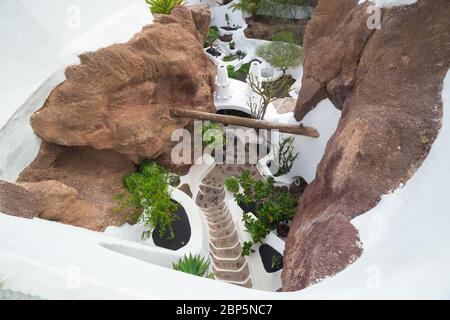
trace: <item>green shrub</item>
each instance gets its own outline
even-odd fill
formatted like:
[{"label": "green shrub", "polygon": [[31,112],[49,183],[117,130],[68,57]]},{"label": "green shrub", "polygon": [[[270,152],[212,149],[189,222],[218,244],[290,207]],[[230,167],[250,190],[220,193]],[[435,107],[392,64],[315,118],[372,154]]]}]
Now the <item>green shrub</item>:
[{"label": "green shrub", "polygon": [[176,270],[201,277],[213,278],[215,276],[209,272],[210,263],[209,260],[206,260],[198,255],[193,256],[190,252],[189,256],[185,256],[176,263],[173,264],[173,269]]},{"label": "green shrub", "polygon": [[233,10],[234,10],[238,9],[248,13],[254,16],[258,13],[258,11],[260,4],[261,0],[240,0],[239,2],[233,5]]},{"label": "green shrub", "polygon": [[145,0],[146,2],[150,7],[151,12],[154,14],[170,14],[173,8],[177,5],[183,5],[186,3],[185,0]]},{"label": "green shrub", "polygon": [[253,243],[252,241],[247,241],[249,242],[244,242],[242,248],[241,256],[248,256],[253,252],[255,252],[256,251],[252,249]]},{"label": "green shrub", "polygon": [[252,237],[252,243],[255,244],[263,241],[271,230],[275,230],[280,223],[292,220],[298,203],[297,199],[291,195],[287,191],[283,191],[275,186],[275,181],[273,177],[269,177],[263,181],[253,179],[250,171],[246,170],[241,175],[236,178],[244,191],[235,194],[234,197],[238,204],[247,206],[253,204],[255,208],[253,213],[258,219],[252,218],[248,213],[244,212],[243,217],[244,225],[246,230]]},{"label": "green shrub", "polygon": [[250,67],[250,63],[244,63],[236,72],[232,65],[228,65],[227,67],[228,75],[230,78],[240,80],[240,78],[244,78],[249,72]]},{"label": "green shrub", "polygon": [[225,140],[223,130],[221,126],[219,124],[208,121],[205,121],[202,125],[202,140],[204,145],[207,145],[214,148],[217,147],[221,147],[225,144]]},{"label": "green shrub", "polygon": [[293,43],[293,44],[297,43],[297,39],[296,39],[294,34],[292,31],[282,30],[277,33],[272,37],[272,41],[279,42],[289,43]]},{"label": "green shrub", "polygon": [[215,26],[211,26],[206,37],[204,46],[205,48],[210,47],[212,47],[213,43],[218,39],[219,39],[220,35],[219,29]]},{"label": "green shrub", "polygon": [[159,236],[162,237],[166,235],[166,230],[169,229],[169,238],[174,238],[174,235],[172,226],[173,222],[179,219],[175,212],[179,209],[179,205],[172,201],[168,182],[172,174],[165,169],[157,165],[153,162],[146,160],[140,166],[140,172],[130,174],[124,178],[124,185],[126,192],[118,194],[114,198],[118,205],[115,210],[121,212],[127,212],[132,220],[143,223],[149,229],[143,232],[142,239],[145,240],[150,237],[154,228],[160,226]]},{"label": "green shrub", "polygon": [[232,40],[229,44],[229,48],[232,50],[236,49],[235,48],[235,42],[233,41]]},{"label": "green shrub", "polygon": [[247,75],[248,74],[250,69],[251,64],[250,62],[248,63],[243,64],[239,70],[237,71],[243,74]]},{"label": "green shrub", "polygon": [[254,244],[261,243],[266,237],[270,232],[269,227],[261,220],[253,218],[249,213],[243,213],[243,219],[245,231],[249,233],[252,237],[252,241],[249,241],[244,243],[241,255],[246,256],[255,251],[252,248]]},{"label": "green shrub", "polygon": [[268,227],[262,220],[253,218],[249,213],[244,213],[243,216],[243,220],[245,228],[245,232],[246,231],[251,234],[253,243],[259,243],[263,241],[270,232],[270,230]]},{"label": "green shrub", "polygon": [[292,135],[291,137],[283,139],[280,143],[278,148],[276,150],[276,156],[278,160],[278,169],[274,176],[276,177],[284,175],[290,172],[294,162],[297,158],[299,154],[298,152],[294,152],[294,145],[293,147],[294,138]]},{"label": "green shrub", "polygon": [[235,71],[234,67],[232,65],[228,65],[227,68],[229,78],[236,79],[237,79],[237,71]]},{"label": "green shrub", "polygon": [[238,193],[240,188],[238,180],[234,177],[229,177],[225,179],[225,185],[228,191],[232,192],[233,193]]},{"label": "green shrub", "polygon": [[225,62],[228,62],[236,60],[239,57],[235,54],[230,54],[224,57],[223,58],[222,60]]},{"label": "green shrub", "polygon": [[296,67],[301,64],[302,58],[302,48],[293,43],[284,42],[280,41],[275,41],[268,44],[262,45],[257,48],[256,53],[257,55],[267,61],[271,65],[275,68],[281,70],[285,75],[287,69],[291,68]]}]

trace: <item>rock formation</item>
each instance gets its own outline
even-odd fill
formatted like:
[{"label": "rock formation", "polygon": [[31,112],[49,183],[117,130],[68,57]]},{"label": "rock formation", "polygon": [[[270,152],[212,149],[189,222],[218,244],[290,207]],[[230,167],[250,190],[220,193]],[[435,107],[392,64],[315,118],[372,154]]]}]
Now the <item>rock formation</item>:
[{"label": "rock formation", "polygon": [[90,229],[96,231],[102,231],[109,226],[120,226],[128,220],[126,214],[114,211],[116,204],[113,199],[114,195],[124,191],[122,180],[128,174],[136,170],[136,165],[123,155],[111,150],[99,150],[89,147],[66,147],[44,142],[38,155],[31,165],[22,172],[16,184],[0,182],[0,211],[28,218],[37,217]]},{"label": "rock formation", "polygon": [[446,0],[419,0],[416,4],[382,10],[381,29],[371,30],[367,27],[367,3],[359,6],[355,0],[320,0],[306,31],[304,46],[304,71],[303,82],[295,113],[296,120],[301,120],[322,99],[329,98],[337,108],[342,109],[342,116],[337,129],[327,146],[324,156],[317,169],[316,179],[306,188],[293,223],[286,245],[282,278],[284,291],[299,290],[317,281],[340,271],[359,257],[362,253],[357,231],[349,221],[375,206],[382,195],[389,192],[408,180],[425,158],[439,130],[442,113],[441,91],[444,77],[450,66],[450,2]]},{"label": "rock formation", "polygon": [[161,16],[126,43],[113,45],[93,52],[80,55],[80,64],[66,68],[66,80],[52,91],[44,106],[31,117],[33,131],[44,140],[39,154],[32,164],[21,173],[17,183],[0,182],[0,211],[28,218],[37,217],[86,228],[102,232],[107,226],[119,226],[126,222],[127,216],[113,210],[116,205],[112,197],[123,191],[123,177],[137,169],[136,164],[145,158],[155,159],[160,164],[177,172],[186,172],[190,165],[175,166],[171,160],[171,149],[176,142],[171,142],[172,131],[179,128],[193,129],[188,119],[172,119],[169,113],[169,107],[173,107],[212,112],[215,69],[203,51],[203,42],[209,29],[210,13],[206,6],[175,7],[171,14]]},{"label": "rock formation", "polygon": [[84,53],[80,57],[81,64],[67,68],[65,81],[52,91],[44,106],[32,116],[31,124],[35,133],[45,141],[66,146],[89,146],[101,150],[113,150],[125,155],[137,164],[145,158],[155,159],[159,157],[166,158],[171,154],[171,134],[174,129],[186,127],[188,119],[172,119],[169,114],[169,107],[174,107],[202,111],[212,111],[215,69],[203,52],[203,42],[209,27],[210,17],[208,9],[203,6],[178,7],[173,10],[171,15],[162,15],[152,24],[147,26],[126,43],[113,45],[93,52]]}]

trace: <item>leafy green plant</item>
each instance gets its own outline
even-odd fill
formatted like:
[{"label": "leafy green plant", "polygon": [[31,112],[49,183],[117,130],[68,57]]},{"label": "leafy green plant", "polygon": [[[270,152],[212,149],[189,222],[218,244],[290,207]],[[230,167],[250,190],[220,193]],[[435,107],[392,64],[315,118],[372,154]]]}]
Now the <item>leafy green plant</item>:
[{"label": "leafy green plant", "polygon": [[235,54],[230,54],[224,57],[223,58],[222,60],[225,62],[228,62],[236,60],[239,57]]},{"label": "leafy green plant", "polygon": [[207,47],[211,48],[214,42],[218,39],[219,39],[220,35],[219,29],[215,26],[211,26],[206,37],[204,47],[207,48]]},{"label": "leafy green plant", "polygon": [[248,256],[253,252],[255,252],[256,251],[252,249],[253,243],[252,241],[246,241],[248,242],[244,242],[242,248],[241,256]]},{"label": "leafy green plant", "polygon": [[232,65],[228,65],[227,67],[228,75],[230,78],[239,80],[244,79],[249,72],[250,67],[250,63],[245,63],[237,70],[236,71]]},{"label": "leafy green plant", "polygon": [[261,0],[240,0],[239,2],[233,5],[233,10],[237,10],[235,9],[241,10],[250,14],[253,16],[257,15]]},{"label": "leafy green plant", "polygon": [[209,272],[210,264],[209,260],[206,260],[198,255],[192,256],[191,252],[189,256],[185,256],[176,263],[173,264],[173,269],[186,273],[201,277],[211,278],[211,279],[215,276]]},{"label": "leafy green plant", "polygon": [[294,34],[293,29],[294,28],[288,26],[283,29],[279,31],[272,37],[272,41],[279,42],[290,43],[295,44],[299,44],[301,43],[301,39],[297,39]]},{"label": "leafy green plant", "polygon": [[229,78],[236,79],[237,79],[237,73],[234,68],[234,66],[230,65],[228,65],[227,68],[227,70]]},{"label": "leafy green plant", "polygon": [[243,216],[244,227],[246,232],[250,233],[252,240],[244,243],[241,255],[246,256],[252,252],[256,251],[252,249],[253,245],[262,242],[270,232],[270,230],[266,224],[260,220],[254,218],[248,213],[244,213]]},{"label": "leafy green plant", "polygon": [[284,76],[288,69],[296,67],[301,64],[302,58],[302,48],[295,44],[295,43],[279,41],[273,41],[271,43],[259,46],[256,51],[257,55],[265,60],[271,65],[275,68],[281,70]]},{"label": "leafy green plant", "polygon": [[219,124],[208,121],[205,121],[202,125],[202,140],[204,145],[207,145],[214,148],[215,147],[221,147],[225,144],[225,140],[222,128]]},{"label": "leafy green plant", "polygon": [[145,0],[145,1],[150,7],[151,12],[154,14],[170,14],[173,8],[178,5],[185,5],[185,0]]},{"label": "leafy green plant", "polygon": [[179,219],[175,212],[179,209],[178,204],[171,200],[171,195],[168,182],[173,175],[165,169],[146,159],[140,166],[140,172],[130,174],[124,178],[124,185],[126,192],[113,196],[118,206],[114,209],[119,212],[127,212],[131,220],[142,223],[149,229],[142,233],[142,239],[145,240],[150,237],[154,228],[160,225],[159,236],[164,237],[169,230],[169,238],[174,239],[174,234],[172,226],[173,222]]},{"label": "leafy green plant", "polygon": [[243,213],[243,219],[246,233],[247,232],[251,234],[253,243],[261,243],[270,232],[270,230],[268,227],[262,220],[253,218],[249,213]]},{"label": "leafy green plant", "polygon": [[280,269],[282,265],[282,257],[280,256],[274,256],[276,255],[272,256],[272,260],[271,265],[272,269]]},{"label": "leafy green plant", "polygon": [[235,42],[233,41],[232,40],[229,44],[229,48],[232,50],[234,50],[236,46],[235,47]]},{"label": "leafy green plant", "polygon": [[240,188],[239,181],[234,177],[230,177],[226,178],[224,183],[228,191],[232,192],[233,193],[238,193]]},{"label": "leafy green plant", "polygon": [[235,193],[234,197],[238,204],[247,206],[253,203],[255,212],[251,212],[258,218],[254,218],[246,212],[243,213],[243,220],[246,231],[251,235],[252,239],[250,247],[254,244],[262,242],[271,230],[275,230],[280,223],[287,221],[292,220],[298,203],[297,199],[288,193],[275,186],[275,181],[273,177],[269,177],[265,180],[255,180],[251,175],[250,171],[246,170],[241,175],[236,178],[242,188],[243,192]]},{"label": "leafy green plant", "polygon": [[286,138],[282,139],[278,147],[275,151],[275,156],[278,161],[278,169],[274,176],[276,177],[284,175],[290,172],[291,169],[295,160],[298,158],[299,154],[298,152],[294,152],[294,145],[293,147],[294,138],[293,136]]}]

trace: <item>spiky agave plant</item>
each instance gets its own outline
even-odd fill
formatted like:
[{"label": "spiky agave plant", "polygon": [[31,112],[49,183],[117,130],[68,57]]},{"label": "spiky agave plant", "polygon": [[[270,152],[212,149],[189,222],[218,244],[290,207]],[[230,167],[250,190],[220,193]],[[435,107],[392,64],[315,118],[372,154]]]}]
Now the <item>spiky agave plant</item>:
[{"label": "spiky agave plant", "polygon": [[154,14],[170,14],[173,8],[177,5],[183,5],[186,3],[185,0],[145,0],[146,2],[150,7],[151,12]]},{"label": "spiky agave plant", "polygon": [[194,275],[202,277],[211,278],[211,279],[215,276],[209,272],[210,263],[209,260],[206,260],[198,255],[193,256],[190,252],[189,256],[185,256],[176,263],[173,264],[173,269],[176,270]]}]

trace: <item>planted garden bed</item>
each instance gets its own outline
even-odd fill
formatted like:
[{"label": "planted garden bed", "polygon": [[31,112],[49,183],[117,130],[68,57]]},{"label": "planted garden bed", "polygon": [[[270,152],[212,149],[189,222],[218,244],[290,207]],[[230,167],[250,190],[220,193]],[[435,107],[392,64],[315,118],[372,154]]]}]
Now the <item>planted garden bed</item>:
[{"label": "planted garden bed", "polygon": [[233,61],[237,59],[242,60],[247,54],[245,52],[241,51],[237,51],[236,53],[233,53],[226,56],[221,59],[225,62],[229,62]]},{"label": "planted garden bed", "polygon": [[233,35],[229,34],[225,35],[223,35],[218,38],[223,42],[231,42],[233,37]]},{"label": "planted garden bed", "polygon": [[227,31],[235,31],[241,28],[240,26],[232,26],[234,27],[228,26],[224,26],[220,27],[220,28]]},{"label": "planted garden bed", "polygon": [[246,37],[249,38],[266,40],[271,41],[273,40],[273,37],[281,32],[292,32],[297,40],[299,44],[302,44],[305,31],[307,25],[309,21],[308,19],[296,20],[292,20],[280,19],[271,17],[257,16],[246,18],[247,27],[244,31]]},{"label": "planted garden bed", "polygon": [[[278,98],[283,98],[290,97],[289,92],[289,90],[296,81],[292,76],[288,75],[285,75],[272,82],[274,84],[273,88],[279,88],[278,92],[275,92],[274,96]],[[267,82],[263,85],[267,86]]]},{"label": "planted garden bed", "polygon": [[228,65],[227,69],[229,77],[233,79],[239,80],[245,82],[250,68],[250,63],[245,63],[237,70],[236,71],[232,65]]},{"label": "planted garden bed", "polygon": [[212,48],[209,48],[205,51],[215,57],[219,57],[223,54],[215,48],[211,47]]},{"label": "planted garden bed", "polygon": [[[174,214],[180,218],[173,222],[172,225],[174,236],[173,238],[166,236],[160,236],[161,232],[160,231],[161,228],[159,224],[153,231],[152,234],[152,239],[155,245],[168,249],[173,250],[177,250],[185,246],[189,242],[191,235],[191,229],[188,216],[184,208],[176,201],[172,200],[179,208]],[[170,230],[167,226],[165,232],[166,235],[170,234]]]},{"label": "planted garden bed", "polygon": [[274,178],[270,176],[265,180],[255,180],[249,171],[243,171],[239,177],[230,177],[225,180],[225,185],[228,191],[232,192],[237,203],[243,210],[243,219],[245,231],[251,235],[252,240],[244,242],[241,255],[246,256],[254,252],[253,246],[264,241],[267,235],[278,228],[280,224],[284,224],[292,220],[298,203],[297,199],[285,191],[276,187]]},{"label": "planted garden bed", "polygon": [[281,253],[280,253],[271,246],[267,244],[263,243],[259,248],[259,252],[265,271],[269,273],[273,273],[278,271],[282,269],[283,267],[283,257]]}]

